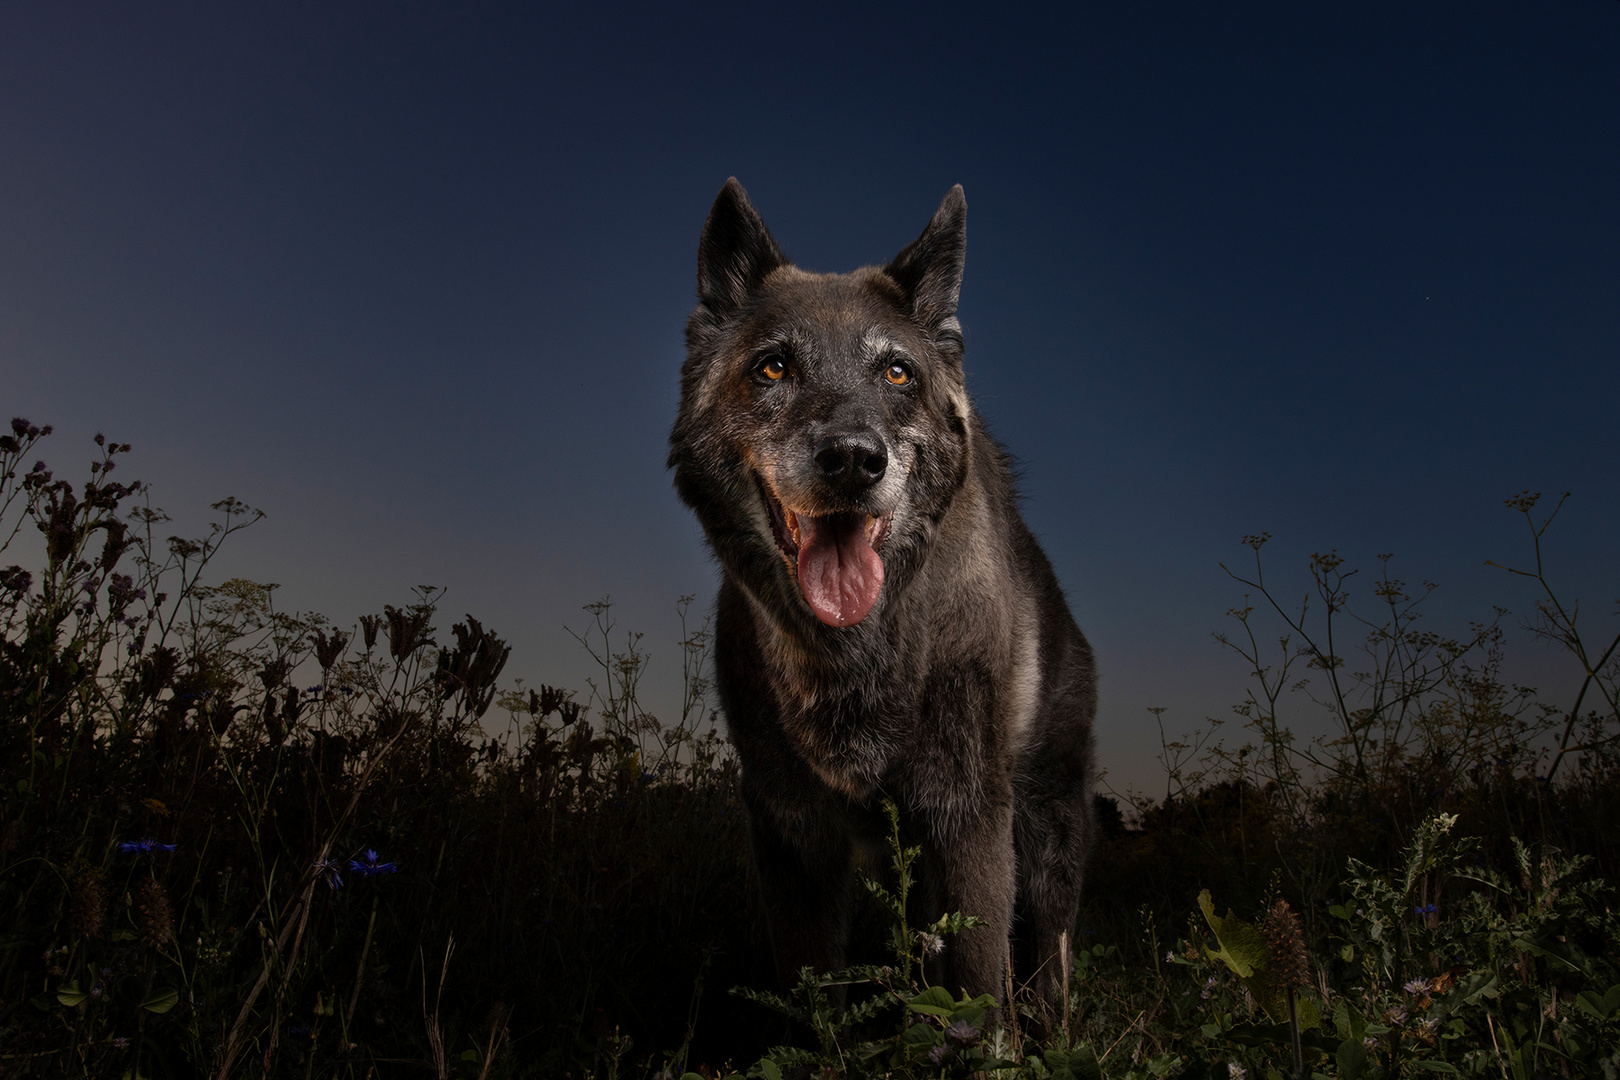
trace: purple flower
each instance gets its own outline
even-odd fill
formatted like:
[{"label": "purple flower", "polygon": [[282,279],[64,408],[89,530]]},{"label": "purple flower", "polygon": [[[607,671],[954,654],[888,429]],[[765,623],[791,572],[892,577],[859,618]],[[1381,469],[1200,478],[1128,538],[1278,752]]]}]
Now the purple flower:
[{"label": "purple flower", "polygon": [[957,1020],[945,1030],[946,1038],[960,1048],[966,1049],[977,1044],[981,1035],[981,1031],[964,1020]]},{"label": "purple flower", "polygon": [[1419,905],[1415,906],[1415,913],[1420,916],[1435,915],[1438,911],[1437,905],[1431,904],[1426,905]]},{"label": "purple flower", "polygon": [[136,840],[120,842],[117,849],[124,853],[140,855],[146,855],[158,852],[170,853],[177,849],[177,844],[161,844],[150,838],[141,838]]},{"label": "purple flower", "polygon": [[1403,988],[1406,993],[1413,996],[1424,995],[1429,993],[1430,985],[1427,979],[1418,978],[1412,980],[1405,984]]},{"label": "purple flower", "polygon": [[317,878],[324,876],[330,889],[334,892],[343,887],[343,880],[341,876],[342,863],[338,860],[330,859],[321,859],[313,864]]},{"label": "purple flower", "polygon": [[956,1053],[955,1049],[947,1045],[941,1044],[933,1047],[927,1055],[931,1063],[938,1066],[955,1057]]},{"label": "purple flower", "polygon": [[121,1036],[113,1038],[112,1043],[115,1048],[121,1050],[127,1049],[130,1044],[130,1039],[126,1037]]},{"label": "purple flower", "polygon": [[398,870],[394,862],[379,862],[379,856],[375,850],[367,849],[363,854],[362,860],[350,860],[348,864],[350,871],[363,877],[371,877],[394,873]]}]

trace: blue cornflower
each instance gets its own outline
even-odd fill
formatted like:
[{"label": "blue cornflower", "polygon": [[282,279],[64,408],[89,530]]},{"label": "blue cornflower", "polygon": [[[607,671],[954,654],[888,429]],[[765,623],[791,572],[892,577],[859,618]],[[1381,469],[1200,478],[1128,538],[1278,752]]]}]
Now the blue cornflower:
[{"label": "blue cornflower", "polygon": [[1431,904],[1426,905],[1417,905],[1414,910],[1417,915],[1422,916],[1437,914],[1438,910],[1437,905]]},{"label": "blue cornflower", "polygon": [[327,883],[332,891],[337,891],[343,887],[343,880],[341,876],[342,863],[338,860],[330,859],[321,859],[314,863],[314,869],[318,878],[325,876]]},{"label": "blue cornflower", "polygon": [[120,842],[117,846],[120,852],[141,855],[151,854],[155,852],[173,853],[177,848],[177,844],[161,844],[150,838],[141,838],[136,840]]},{"label": "blue cornflower", "polygon": [[348,866],[351,871],[363,877],[371,877],[393,873],[397,871],[396,863],[390,862],[379,862],[379,856],[375,850],[367,849],[363,854],[363,860],[350,860]]}]

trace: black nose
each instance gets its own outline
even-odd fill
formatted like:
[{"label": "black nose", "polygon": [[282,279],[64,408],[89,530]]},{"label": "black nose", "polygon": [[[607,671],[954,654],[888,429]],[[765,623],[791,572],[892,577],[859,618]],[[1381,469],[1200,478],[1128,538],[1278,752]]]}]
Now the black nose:
[{"label": "black nose", "polygon": [[813,459],[824,480],[830,485],[846,494],[857,494],[881,480],[887,467],[887,453],[883,442],[874,431],[867,429],[834,434],[824,437],[816,446]]}]

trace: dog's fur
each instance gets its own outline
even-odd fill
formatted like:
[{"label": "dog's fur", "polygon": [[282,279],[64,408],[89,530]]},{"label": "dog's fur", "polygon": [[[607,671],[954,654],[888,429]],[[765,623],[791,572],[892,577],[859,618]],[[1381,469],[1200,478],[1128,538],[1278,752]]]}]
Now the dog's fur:
[{"label": "dog's fur", "polygon": [[932,914],[956,910],[987,921],[946,944],[943,975],[949,989],[1003,996],[1010,932],[1018,944],[1018,971],[1049,1002],[1059,1001],[1067,973],[1066,936],[1076,917],[1084,864],[1092,839],[1094,662],[1049,563],[1018,513],[1008,459],[969,404],[962,369],[963,338],[955,313],[964,264],[966,200],[959,186],[948,192],[926,230],[886,266],[825,275],[801,271],[785,258],[734,178],[720,190],[698,245],[698,305],[689,318],[681,403],[668,456],[680,497],[696,512],[724,574],[717,603],[716,676],[726,722],[742,765],[742,788],[779,970],[790,982],[802,964],[824,972],[843,965],[855,854],[883,837],[879,801],[892,796],[923,845],[923,886]]}]

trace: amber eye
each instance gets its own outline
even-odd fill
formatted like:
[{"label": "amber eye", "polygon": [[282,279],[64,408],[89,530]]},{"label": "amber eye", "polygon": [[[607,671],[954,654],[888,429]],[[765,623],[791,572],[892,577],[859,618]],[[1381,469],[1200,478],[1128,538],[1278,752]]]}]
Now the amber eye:
[{"label": "amber eye", "polygon": [[781,356],[773,354],[766,357],[758,363],[755,370],[758,375],[770,381],[777,381],[783,378],[787,372],[787,367],[785,361]]},{"label": "amber eye", "polygon": [[903,363],[895,362],[888,367],[885,374],[886,379],[892,384],[897,386],[906,385],[911,381],[913,376],[909,367]]}]

